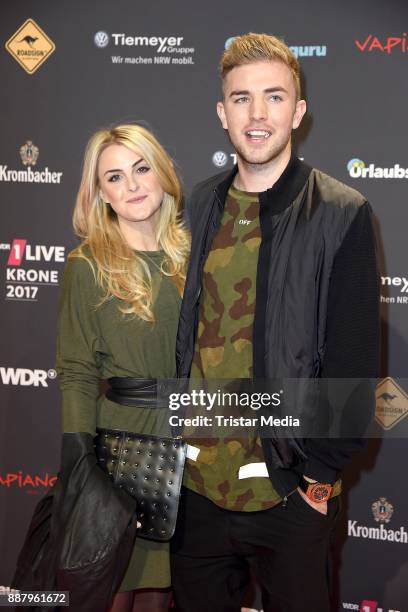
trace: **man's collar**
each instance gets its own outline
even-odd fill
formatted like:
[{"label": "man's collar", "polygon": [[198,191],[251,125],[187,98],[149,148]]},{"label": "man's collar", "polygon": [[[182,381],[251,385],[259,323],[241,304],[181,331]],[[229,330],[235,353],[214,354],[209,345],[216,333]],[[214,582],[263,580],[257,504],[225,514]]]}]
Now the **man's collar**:
[{"label": "man's collar", "polygon": [[[290,205],[299,193],[306,182],[312,169],[298,158],[293,152],[292,155],[284,171],[274,185],[269,189],[260,193],[260,202],[272,207],[273,215],[281,212]],[[238,171],[238,167],[236,164],[231,172],[216,187],[216,192],[222,204],[224,204],[228,191]]]}]

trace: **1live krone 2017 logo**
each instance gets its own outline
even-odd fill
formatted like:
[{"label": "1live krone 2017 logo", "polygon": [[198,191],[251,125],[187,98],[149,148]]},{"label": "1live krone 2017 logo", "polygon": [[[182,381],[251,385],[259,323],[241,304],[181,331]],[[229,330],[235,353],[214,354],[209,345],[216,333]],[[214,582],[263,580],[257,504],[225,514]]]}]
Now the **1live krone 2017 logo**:
[{"label": "1live krone 2017 logo", "polygon": [[59,287],[59,281],[60,269],[49,266],[45,267],[45,264],[63,264],[65,260],[65,246],[51,245],[34,245],[22,238],[16,238],[11,243],[0,243],[0,251],[9,251],[5,269],[6,291],[5,300],[27,301],[36,302],[40,291],[43,287],[50,286]]}]

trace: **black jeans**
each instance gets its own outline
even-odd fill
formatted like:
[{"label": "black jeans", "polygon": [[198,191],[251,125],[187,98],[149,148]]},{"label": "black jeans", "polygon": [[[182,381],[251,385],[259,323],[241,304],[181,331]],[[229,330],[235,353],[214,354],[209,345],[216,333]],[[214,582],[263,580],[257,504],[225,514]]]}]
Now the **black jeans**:
[{"label": "black jeans", "polygon": [[237,512],[222,509],[206,498],[183,487],[176,532],[171,542],[172,558],[172,576],[177,612],[239,612],[244,594],[250,582],[252,569],[261,587],[264,612],[328,612],[330,608],[329,599],[329,552],[331,536],[339,511],[339,498],[329,499],[327,515],[320,514],[305,502],[297,491],[289,496],[285,508],[282,503],[268,510],[253,512]]}]

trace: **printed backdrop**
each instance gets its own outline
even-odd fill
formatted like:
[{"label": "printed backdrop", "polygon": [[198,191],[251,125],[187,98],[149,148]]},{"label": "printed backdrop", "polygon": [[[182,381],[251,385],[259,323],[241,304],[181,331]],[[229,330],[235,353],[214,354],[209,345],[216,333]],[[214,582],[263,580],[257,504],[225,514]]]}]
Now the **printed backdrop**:
[{"label": "printed backdrop", "polygon": [[66,0],[4,1],[1,7],[0,36],[1,99],[0,184],[0,298],[1,302],[0,397],[0,584],[7,586],[35,503],[53,483],[58,469],[60,438],[60,400],[54,367],[57,299],[66,255],[77,244],[71,228],[71,214],[80,176],[83,149],[90,134],[99,127],[119,122],[145,121],[176,160],[187,194],[195,182],[234,164],[234,153],[217,119],[214,108],[221,91],[216,65],[228,39],[247,30],[281,35],[301,60],[308,115],[295,139],[299,157],[366,194],[376,215],[382,267],[381,296],[383,330],[382,379],[378,387],[376,414],[378,429],[392,433],[392,439],[372,439],[345,474],[345,495],[336,548],[336,610],[408,612],[408,497],[406,477],[408,386],[407,377],[408,341],[407,195],[408,161],[406,150],[408,31],[408,7],[402,0],[364,0],[340,3],[261,0],[226,2],[163,1],[85,0],[80,5]]}]

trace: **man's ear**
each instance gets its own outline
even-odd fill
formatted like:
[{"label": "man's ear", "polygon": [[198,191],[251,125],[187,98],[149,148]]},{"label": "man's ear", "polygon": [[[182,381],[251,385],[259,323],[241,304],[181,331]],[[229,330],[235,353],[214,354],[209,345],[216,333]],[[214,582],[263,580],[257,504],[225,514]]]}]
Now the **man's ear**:
[{"label": "man's ear", "polygon": [[297,129],[299,126],[306,111],[307,106],[306,105],[306,101],[304,100],[299,100],[296,104],[295,112],[294,115],[293,120],[292,129]]},{"label": "man's ear", "polygon": [[225,112],[224,104],[222,101],[218,101],[220,102],[217,102],[217,113],[220,120],[223,128],[227,130],[228,128]]}]

